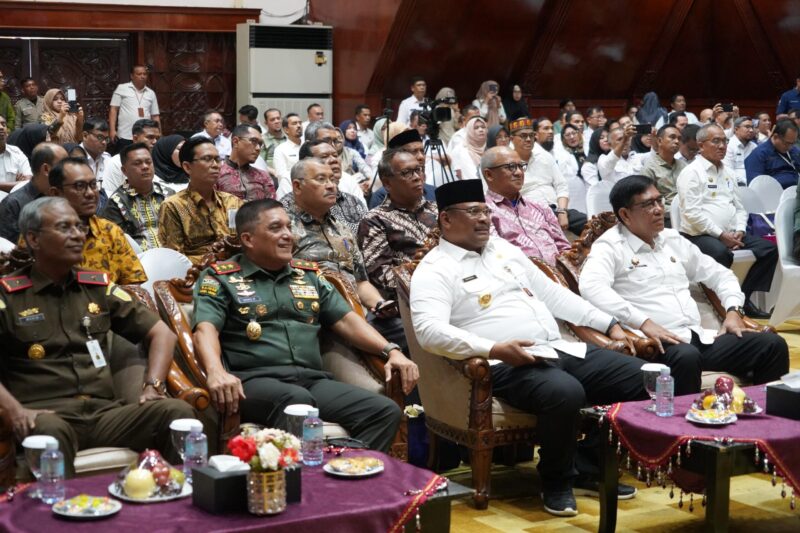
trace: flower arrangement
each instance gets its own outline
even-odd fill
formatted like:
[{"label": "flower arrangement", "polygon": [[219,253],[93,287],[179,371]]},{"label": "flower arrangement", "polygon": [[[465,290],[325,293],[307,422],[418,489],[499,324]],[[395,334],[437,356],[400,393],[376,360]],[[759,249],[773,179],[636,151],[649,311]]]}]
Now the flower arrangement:
[{"label": "flower arrangement", "polygon": [[251,471],[258,472],[275,471],[296,466],[302,461],[301,444],[299,439],[295,436],[282,430],[268,428],[257,431],[251,434],[239,435],[229,441],[228,448],[232,454],[250,465]]}]

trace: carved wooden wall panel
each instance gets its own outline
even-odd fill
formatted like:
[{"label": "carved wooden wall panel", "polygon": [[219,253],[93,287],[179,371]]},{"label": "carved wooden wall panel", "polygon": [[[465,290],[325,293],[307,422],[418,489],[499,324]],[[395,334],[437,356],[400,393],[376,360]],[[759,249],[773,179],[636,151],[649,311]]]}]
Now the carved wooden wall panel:
[{"label": "carved wooden wall panel", "polygon": [[201,129],[203,113],[212,109],[221,112],[229,129],[236,125],[235,92],[235,33],[146,32],[144,36],[144,59],[152,70],[151,85],[157,94],[164,132],[196,132]]},{"label": "carved wooden wall panel", "polygon": [[7,80],[6,86],[4,90],[10,97],[13,103],[17,101],[21,95],[21,89],[19,85],[19,80],[23,77],[27,76],[29,69],[29,59],[27,43],[13,39],[0,39],[0,69]]}]

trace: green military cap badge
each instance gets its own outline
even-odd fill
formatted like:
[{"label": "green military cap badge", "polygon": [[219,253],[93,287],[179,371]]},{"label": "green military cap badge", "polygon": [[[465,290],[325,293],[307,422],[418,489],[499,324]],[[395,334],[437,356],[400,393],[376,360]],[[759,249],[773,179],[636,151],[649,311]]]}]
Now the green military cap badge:
[{"label": "green military cap badge", "polygon": [[305,270],[319,270],[319,267],[317,263],[313,261],[309,261],[300,259],[292,259],[290,264],[293,268],[297,268]]},{"label": "green military cap badge", "polygon": [[32,280],[27,276],[16,276],[14,277],[6,277],[0,278],[0,282],[6,291],[6,292],[11,293],[26,289],[32,286]]},{"label": "green military cap badge", "polygon": [[110,282],[108,274],[105,272],[79,271],[77,274],[77,281],[82,284],[97,285],[104,286],[108,286]]},{"label": "green military cap badge", "polygon": [[211,265],[211,268],[218,274],[228,274],[240,271],[241,269],[240,265],[234,261],[225,261],[221,262],[216,262]]}]

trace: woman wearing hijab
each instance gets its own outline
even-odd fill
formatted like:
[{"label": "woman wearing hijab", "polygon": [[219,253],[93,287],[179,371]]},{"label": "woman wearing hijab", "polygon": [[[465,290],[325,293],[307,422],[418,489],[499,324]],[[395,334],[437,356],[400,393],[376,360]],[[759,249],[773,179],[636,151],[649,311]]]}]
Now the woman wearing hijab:
[{"label": "woman wearing hijab", "polygon": [[451,98],[455,100],[455,103],[451,104],[441,104],[437,107],[448,107],[451,111],[451,119],[440,123],[439,126],[439,137],[446,147],[449,144],[450,140],[455,133],[460,119],[460,111],[456,96],[454,89],[447,87],[443,87],[436,93],[436,100],[441,100],[447,98]]},{"label": "woman wearing hijab", "polygon": [[511,98],[504,99],[504,107],[507,118],[510,121],[529,116],[527,103],[523,98],[523,94],[520,85],[515,84],[512,89]]},{"label": "woman wearing hijab", "polygon": [[590,139],[589,146],[589,153],[581,169],[581,175],[588,186],[599,182],[600,178],[598,173],[597,164],[600,155],[606,154],[610,152],[610,145],[608,141],[608,131],[604,128],[598,128],[593,133]]},{"label": "woman wearing hijab", "polygon": [[476,95],[476,99],[472,102],[480,111],[480,115],[485,118],[485,124],[489,127],[506,122],[507,118],[506,113],[499,95],[499,86],[497,82],[492,80],[488,80],[482,83]]},{"label": "woman wearing hijab", "polygon": [[189,179],[180,165],[178,157],[178,153],[185,140],[182,135],[173,134],[159,139],[156,143],[153,149],[152,154],[155,175],[165,182],[171,184],[188,184]]},{"label": "woman wearing hijab", "polygon": [[69,112],[69,105],[63,93],[60,89],[50,89],[45,94],[43,101],[43,112],[40,118],[40,123],[48,126],[50,130],[51,141],[62,144],[68,142],[80,143],[84,120],[84,113],[82,108],[79,104],[77,113]]},{"label": "woman wearing hijab", "polygon": [[586,158],[583,148],[583,143],[582,132],[578,128],[571,124],[565,124],[562,130],[561,135],[562,150],[556,150],[556,157],[559,167],[563,175],[568,179],[574,178],[583,179],[582,172],[582,168]]},{"label": "woman wearing hijab", "polygon": [[80,157],[85,159],[89,156],[86,151],[80,144],[74,143],[65,143],[62,145],[69,157]]},{"label": "woman wearing hijab", "polygon": [[665,108],[660,105],[659,98],[655,92],[649,92],[644,95],[641,107],[636,114],[636,118],[639,124],[646,124],[655,125],[662,118],[666,123],[667,112]]},{"label": "woman wearing hijab", "polygon": [[465,126],[466,140],[465,144],[457,146],[451,155],[451,168],[455,176],[459,179],[480,179],[479,167],[481,158],[486,148],[487,132],[487,123],[482,117],[478,116],[469,119]]},{"label": "woman wearing hijab", "polygon": [[[350,123],[347,133],[343,133],[344,129],[336,128],[337,136],[337,140],[334,146],[341,163],[341,167],[344,172],[355,175],[359,174],[365,179],[371,175],[371,170],[367,165],[361,154],[363,151],[363,146],[358,139],[354,121],[350,120],[342,124]],[[362,152],[357,151],[357,149],[352,147],[354,143],[351,140],[351,145],[348,145],[348,137],[355,137],[355,140],[361,148]],[[361,182],[360,176],[355,177]]]},{"label": "woman wearing hijab", "polygon": [[23,128],[17,129],[8,136],[7,143],[20,149],[26,156],[30,162],[33,150],[37,145],[50,140],[48,131],[48,127],[42,124],[26,124]]},{"label": "woman wearing hijab", "polygon": [[508,130],[504,126],[496,125],[488,129],[486,149],[498,146],[509,146],[510,142],[510,136]]},{"label": "woman wearing hijab", "polygon": [[362,158],[366,158],[366,151],[358,136],[357,128],[354,120],[344,120],[339,127],[344,136],[344,146],[352,149],[358,152],[358,153]]}]

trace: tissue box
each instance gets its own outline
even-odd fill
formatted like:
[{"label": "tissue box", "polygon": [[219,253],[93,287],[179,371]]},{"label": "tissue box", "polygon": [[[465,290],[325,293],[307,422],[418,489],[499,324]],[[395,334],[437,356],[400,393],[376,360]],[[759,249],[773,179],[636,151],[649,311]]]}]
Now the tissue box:
[{"label": "tissue box", "polygon": [[772,384],[767,386],[766,401],[766,414],[797,420],[800,420],[800,389],[793,389],[782,383],[777,384]]},{"label": "tissue box", "polygon": [[208,512],[216,514],[234,512],[247,512],[247,472],[222,472],[210,467],[201,467],[192,469],[193,490],[192,499],[194,505]]},{"label": "tissue box", "polygon": [[297,503],[302,501],[302,470],[300,466],[288,469],[285,470],[286,492],[286,497],[287,503]]}]

